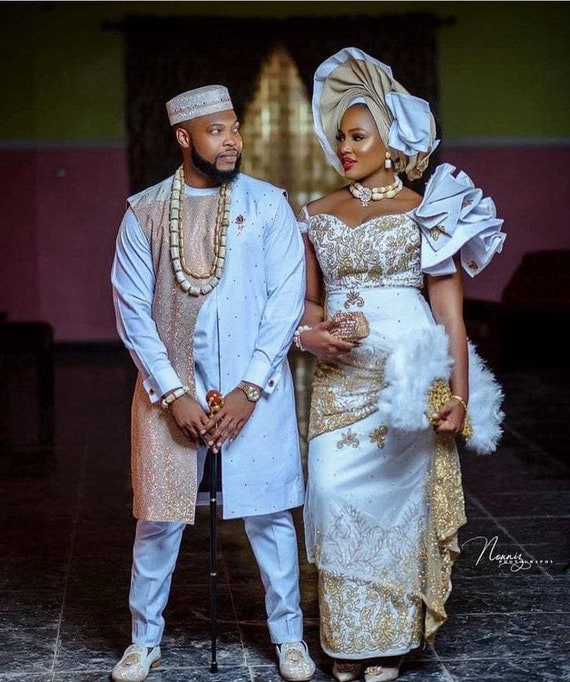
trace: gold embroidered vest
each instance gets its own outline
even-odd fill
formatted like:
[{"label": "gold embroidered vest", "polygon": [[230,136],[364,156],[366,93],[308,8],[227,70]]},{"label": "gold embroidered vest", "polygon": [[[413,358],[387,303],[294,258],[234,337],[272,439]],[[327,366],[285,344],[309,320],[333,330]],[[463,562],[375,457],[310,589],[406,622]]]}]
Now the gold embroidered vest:
[{"label": "gold embroidered vest", "polygon": [[[178,427],[169,412],[162,409],[159,403],[151,403],[139,375],[135,388],[132,407],[131,465],[133,491],[133,514],[137,519],[194,523],[197,489],[196,448]],[[172,181],[171,177],[127,200],[150,243],[155,277],[155,288],[152,306],[152,316],[157,326],[158,333],[167,350],[171,364],[183,383],[189,385],[195,394],[193,345],[196,319],[206,296],[190,296],[181,290],[175,279],[169,254],[169,204]],[[197,271],[207,270],[211,257],[208,246],[213,244],[217,196],[200,197],[198,200],[184,196],[184,208],[188,209],[191,202],[201,204],[200,219],[197,224],[195,206],[184,212],[185,253],[187,262]],[[200,238],[196,238],[196,230],[200,230]],[[207,218],[213,213],[213,220]]]}]

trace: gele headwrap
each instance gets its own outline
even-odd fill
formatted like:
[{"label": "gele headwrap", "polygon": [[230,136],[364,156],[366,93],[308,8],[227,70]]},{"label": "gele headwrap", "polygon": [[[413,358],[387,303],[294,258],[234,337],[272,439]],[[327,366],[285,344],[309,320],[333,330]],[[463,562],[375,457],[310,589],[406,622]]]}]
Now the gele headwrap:
[{"label": "gele headwrap", "polygon": [[343,176],[344,171],[336,152],[336,136],[342,116],[351,105],[359,102],[367,105],[375,121],[384,144],[391,150],[396,167],[404,171],[409,179],[420,178],[427,166],[430,155],[440,142],[435,139],[436,130],[435,121],[427,101],[411,95],[393,76],[391,68],[356,48],[344,48],[323,62],[315,71],[312,107],[316,135],[331,165]]},{"label": "gele headwrap", "polygon": [[205,115],[233,109],[233,105],[227,88],[221,85],[209,85],[184,92],[178,95],[166,102],[166,107],[169,120],[171,125],[173,125]]}]

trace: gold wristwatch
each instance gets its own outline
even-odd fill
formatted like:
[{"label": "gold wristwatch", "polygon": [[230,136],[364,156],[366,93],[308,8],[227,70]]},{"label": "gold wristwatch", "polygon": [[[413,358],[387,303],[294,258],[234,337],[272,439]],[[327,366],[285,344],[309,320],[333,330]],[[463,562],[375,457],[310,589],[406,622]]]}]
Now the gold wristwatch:
[{"label": "gold wristwatch", "polygon": [[238,388],[243,391],[249,401],[253,402],[257,402],[261,396],[261,390],[258,386],[242,381],[238,384]]}]

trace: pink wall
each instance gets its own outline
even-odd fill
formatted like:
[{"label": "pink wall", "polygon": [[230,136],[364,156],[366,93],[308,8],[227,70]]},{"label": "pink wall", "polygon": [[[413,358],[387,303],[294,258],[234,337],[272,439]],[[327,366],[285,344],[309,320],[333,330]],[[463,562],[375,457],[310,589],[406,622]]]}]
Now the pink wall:
[{"label": "pink wall", "polygon": [[[109,277],[116,235],[128,193],[128,175],[125,149],[111,148],[19,150],[0,150],[0,180],[3,190],[0,200],[2,223],[0,231],[0,310],[6,310],[11,320],[44,320],[53,324],[56,341],[116,341]],[[570,248],[570,232],[567,225],[567,198],[570,194],[570,148],[462,148],[443,149],[442,159],[465,171],[486,195],[493,197],[500,217],[505,218],[504,230],[508,235],[503,252],[475,279],[465,278],[466,297],[492,301],[500,300],[501,294],[524,254],[531,251]]]},{"label": "pink wall", "polygon": [[125,199],[128,193],[128,175],[125,151],[121,149],[92,148],[10,152],[0,152],[1,181],[11,189],[2,196],[2,216],[16,216],[19,233],[6,241],[6,233],[13,228],[6,221],[1,231],[2,287],[0,295],[0,310],[6,310],[10,320],[44,320],[53,324],[56,341],[95,341],[116,340],[116,336],[109,278],[117,230],[124,211]]},{"label": "pink wall", "polygon": [[475,278],[465,277],[465,295],[469,298],[493,301],[500,300],[502,293],[525,253],[555,249],[570,249],[570,230],[568,218],[568,198],[570,194],[570,148],[542,147],[464,148],[456,147],[449,149],[442,149],[442,160],[452,164],[469,175],[476,186],[480,187],[486,196],[491,196],[495,203],[498,216],[504,219],[503,230],[507,235],[502,253],[497,255],[485,270]]},{"label": "pink wall", "polygon": [[33,152],[29,150],[0,152],[0,185],[2,189],[0,196],[0,311],[8,312],[11,318],[24,320],[37,319],[39,285],[36,234],[36,171]]}]

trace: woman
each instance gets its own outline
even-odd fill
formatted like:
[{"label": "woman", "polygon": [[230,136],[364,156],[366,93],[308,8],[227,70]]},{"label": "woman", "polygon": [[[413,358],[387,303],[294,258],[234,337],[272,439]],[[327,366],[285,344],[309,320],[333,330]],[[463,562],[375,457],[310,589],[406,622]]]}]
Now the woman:
[{"label": "woman", "polygon": [[393,77],[390,68],[355,48],[345,48],[324,62],[315,73],[313,108],[316,132],[328,160],[350,184],[307,205],[300,214],[307,259],[307,290],[304,316],[295,334],[296,346],[317,356],[311,405],[305,526],[308,559],[318,567],[321,645],[334,660],[333,675],[341,682],[364,678],[366,682],[382,682],[397,679],[402,655],[432,639],[446,617],[444,605],[450,591],[451,567],[458,553],[457,530],[465,522],[462,486],[455,438],[463,433],[469,446],[481,453],[494,451],[501,432],[501,390],[466,338],[462,309],[462,281],[456,258],[472,276],[484,268],[505,239],[491,199],[484,199],[465,174],[453,176],[453,166],[439,166],[427,186],[424,198],[402,184],[399,174],[405,172],[409,179],[420,178],[436,145],[435,124],[428,103],[409,94]]}]

